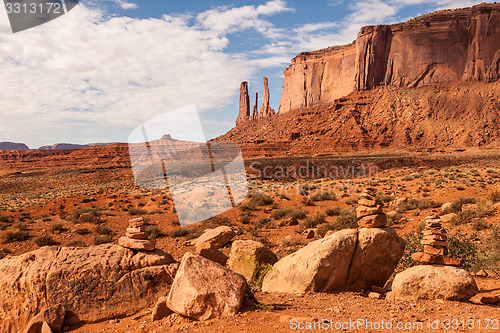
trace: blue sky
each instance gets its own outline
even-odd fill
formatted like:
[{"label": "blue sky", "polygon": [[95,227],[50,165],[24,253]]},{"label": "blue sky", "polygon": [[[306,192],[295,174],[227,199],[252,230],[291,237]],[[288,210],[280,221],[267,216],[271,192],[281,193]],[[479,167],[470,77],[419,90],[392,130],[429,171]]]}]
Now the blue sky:
[{"label": "blue sky", "polygon": [[93,142],[126,142],[129,133],[137,126],[165,112],[195,104],[200,114],[207,139],[224,133],[234,125],[238,110],[239,82],[248,80],[252,104],[255,91],[262,101],[262,76],[268,76],[271,90],[271,107],[278,110],[284,71],[294,56],[301,52],[352,42],[361,26],[399,22],[438,9],[465,7],[481,2],[465,0],[359,0],[349,1],[337,0],[297,1],[293,0],[241,1],[188,0],[184,1],[139,0],[84,0],[68,14],[41,26],[12,35],[4,7],[0,11],[0,80],[4,83],[0,99],[0,141],[24,142],[33,148],[58,142],[86,143]]}]

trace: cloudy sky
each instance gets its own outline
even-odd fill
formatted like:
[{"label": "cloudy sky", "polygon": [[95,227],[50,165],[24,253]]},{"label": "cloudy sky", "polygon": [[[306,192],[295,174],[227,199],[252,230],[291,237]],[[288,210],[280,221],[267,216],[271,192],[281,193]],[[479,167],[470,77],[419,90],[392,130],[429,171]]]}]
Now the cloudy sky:
[{"label": "cloudy sky", "polygon": [[129,134],[136,126],[168,111],[195,104],[200,114],[207,139],[222,134],[233,127],[238,110],[239,83],[244,80],[249,81],[251,97],[256,91],[262,96],[262,76],[269,76],[272,108],[278,109],[284,70],[297,53],[352,42],[361,26],[397,22],[438,9],[464,7],[482,2],[465,0],[321,0],[304,2],[299,0],[235,1],[194,0],[182,1],[147,0],[85,0],[65,15],[46,24],[18,33],[12,33],[5,8],[0,8],[0,80],[2,87],[0,94],[0,141],[24,142],[33,148],[58,142],[84,143],[93,142],[126,142]]}]

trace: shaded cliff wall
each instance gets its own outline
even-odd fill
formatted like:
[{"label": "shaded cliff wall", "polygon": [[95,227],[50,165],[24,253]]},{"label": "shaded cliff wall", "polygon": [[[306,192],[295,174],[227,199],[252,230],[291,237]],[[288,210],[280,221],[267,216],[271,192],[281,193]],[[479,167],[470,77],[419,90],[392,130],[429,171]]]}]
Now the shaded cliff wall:
[{"label": "shaded cliff wall", "polygon": [[292,64],[285,72],[279,113],[285,113],[295,109],[322,104],[329,104],[355,90],[368,90],[383,85],[390,85],[400,87],[419,87],[443,82],[474,81],[492,82],[500,79],[500,4],[482,4],[471,8],[443,11],[425,15],[407,22],[393,25],[370,26],[362,28],[353,44],[300,54],[292,60]]}]

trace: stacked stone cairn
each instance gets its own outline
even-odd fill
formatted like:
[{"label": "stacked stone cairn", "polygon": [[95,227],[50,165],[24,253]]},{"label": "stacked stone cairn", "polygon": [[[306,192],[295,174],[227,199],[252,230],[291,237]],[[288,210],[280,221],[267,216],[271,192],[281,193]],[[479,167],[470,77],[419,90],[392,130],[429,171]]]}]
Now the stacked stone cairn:
[{"label": "stacked stone cairn", "polygon": [[153,251],[155,248],[156,239],[148,239],[149,234],[146,230],[147,225],[144,221],[142,217],[129,220],[129,224],[126,232],[126,236],[119,239],[118,244],[123,247],[136,250]]},{"label": "stacked stone cairn", "polygon": [[358,206],[356,210],[357,218],[359,219],[358,222],[359,227],[364,228],[373,228],[382,227],[387,225],[387,217],[383,210],[383,203],[376,197],[373,189],[367,189],[366,192],[362,193],[360,198],[358,202]]},{"label": "stacked stone cairn", "polygon": [[423,246],[423,252],[417,252],[412,254],[412,259],[424,264],[436,264],[454,266],[461,266],[463,263],[463,259],[459,258],[454,258],[444,257],[448,254],[446,230],[442,226],[440,217],[436,215],[428,216],[425,221],[426,225],[422,233],[423,237],[421,243]]}]

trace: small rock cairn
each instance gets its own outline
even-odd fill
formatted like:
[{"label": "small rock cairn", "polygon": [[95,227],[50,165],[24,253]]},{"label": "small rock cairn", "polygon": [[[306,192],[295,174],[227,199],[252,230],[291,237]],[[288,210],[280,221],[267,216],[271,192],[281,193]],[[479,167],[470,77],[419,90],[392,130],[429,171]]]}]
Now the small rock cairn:
[{"label": "small rock cairn", "polygon": [[149,233],[146,230],[147,225],[144,221],[142,217],[129,220],[129,224],[126,232],[126,236],[119,239],[118,244],[126,248],[137,250],[153,251],[155,248],[156,239],[146,239],[149,237]]},{"label": "small rock cairn", "polygon": [[446,231],[441,224],[442,220],[438,215],[434,215],[432,216],[428,216],[425,221],[426,225],[422,233],[423,237],[421,243],[424,247],[423,252],[417,252],[412,254],[412,259],[424,264],[436,264],[454,266],[459,266],[463,264],[463,259],[459,258],[455,258],[443,257],[448,255],[447,240]]},{"label": "small rock cairn", "polygon": [[367,189],[366,192],[361,194],[361,198],[358,202],[358,206],[356,212],[358,220],[358,226],[362,228],[373,228],[382,227],[387,225],[387,217],[383,210],[383,203],[376,197],[373,189]]}]

